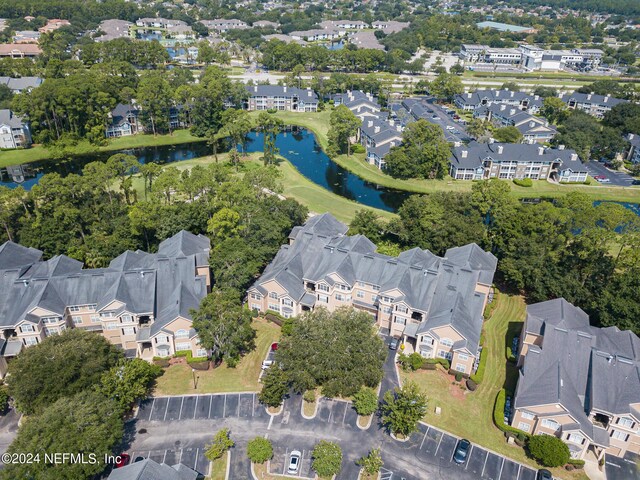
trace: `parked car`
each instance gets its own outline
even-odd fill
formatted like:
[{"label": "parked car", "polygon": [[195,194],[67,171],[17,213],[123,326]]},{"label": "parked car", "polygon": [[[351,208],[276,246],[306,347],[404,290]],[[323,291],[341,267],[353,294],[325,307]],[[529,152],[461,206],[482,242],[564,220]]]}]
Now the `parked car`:
[{"label": "parked car", "polygon": [[275,342],[271,344],[271,351],[275,351],[278,350],[279,344],[278,342]]},{"label": "parked car", "polygon": [[470,441],[465,439],[459,440],[454,453],[453,458],[457,464],[461,464],[465,462],[470,448]]},{"label": "parked car", "polygon": [[274,362],[273,360],[264,360],[262,363],[262,367],[261,365],[262,370],[266,370],[275,363]]},{"label": "parked car", "polygon": [[434,114],[433,116],[432,114],[432,119],[435,120],[440,120],[440,117],[439,116]]},{"label": "parked car", "polygon": [[126,453],[123,453],[119,455],[118,460],[115,465],[115,468],[120,468],[125,466],[129,464],[130,462],[130,455]]},{"label": "parked car", "polygon": [[539,469],[537,473],[536,480],[553,480],[553,477],[550,471],[546,469]]},{"label": "parked car", "polygon": [[300,451],[295,450],[291,452],[289,462],[288,469],[288,473],[291,474],[297,474],[299,470],[301,457],[302,455]]},{"label": "parked car", "polygon": [[632,185],[640,185],[640,180],[637,179],[632,181]]},{"label": "parked car", "polygon": [[460,118],[460,116],[456,114],[454,116],[453,114],[453,119],[455,120],[459,120]]},{"label": "parked car", "polygon": [[452,126],[448,125],[446,126],[446,130],[451,131],[455,130],[456,129]]},{"label": "parked car", "polygon": [[399,346],[400,340],[397,338],[392,338],[392,339],[389,344],[389,349],[392,350],[397,350]]},{"label": "parked car", "polygon": [[141,456],[136,456],[133,463],[137,463],[142,461],[146,459],[145,458]]},{"label": "parked car", "polygon": [[504,417],[505,425],[509,423],[510,414],[511,410],[511,397],[507,396],[505,400],[504,413]]}]

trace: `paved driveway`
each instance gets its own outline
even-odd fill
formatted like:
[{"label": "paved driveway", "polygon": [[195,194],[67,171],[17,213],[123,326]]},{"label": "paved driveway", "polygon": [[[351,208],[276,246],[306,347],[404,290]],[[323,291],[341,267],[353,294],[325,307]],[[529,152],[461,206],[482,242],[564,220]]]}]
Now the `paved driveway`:
[{"label": "paved driveway", "polygon": [[9,446],[15,438],[17,434],[20,415],[13,408],[9,408],[7,412],[0,416],[0,454],[6,452]]},{"label": "paved driveway", "polygon": [[613,171],[605,167],[604,164],[596,161],[585,162],[585,166],[591,176],[594,177],[598,175],[604,176],[610,180],[610,182],[601,184],[605,186],[609,185],[618,186],[631,186],[634,179],[631,175],[623,172]]}]

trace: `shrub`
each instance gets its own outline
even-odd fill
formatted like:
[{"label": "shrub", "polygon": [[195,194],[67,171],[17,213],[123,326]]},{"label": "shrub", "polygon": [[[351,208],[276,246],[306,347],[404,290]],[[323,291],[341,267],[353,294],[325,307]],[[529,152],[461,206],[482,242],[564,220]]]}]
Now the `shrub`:
[{"label": "shrub", "polygon": [[477,388],[477,384],[470,378],[466,380],[466,385],[469,391],[475,391]]},{"label": "shrub", "polygon": [[264,316],[265,319],[270,322],[277,324],[278,326],[282,326],[284,322],[285,319],[275,312],[269,311]]},{"label": "shrub", "polygon": [[441,358],[430,358],[432,359],[428,359],[424,360],[423,364],[423,368],[428,365],[435,365],[439,364],[443,366],[447,371],[450,369],[450,363],[447,359]]},{"label": "shrub", "polygon": [[533,186],[533,182],[531,178],[527,178],[519,179],[513,178],[513,183],[519,186],[524,187],[531,187]]},{"label": "shrub", "polygon": [[316,398],[315,391],[313,390],[308,390],[304,392],[303,396],[303,400],[306,402],[311,403],[315,402]]},{"label": "shrub", "polygon": [[252,440],[248,442],[247,449],[247,455],[250,460],[254,463],[262,464],[269,460],[273,457],[273,447],[271,441],[265,438],[261,437],[257,437]]},{"label": "shrub", "polygon": [[352,147],[352,152],[355,153],[365,153],[366,151],[365,147],[363,145],[359,144],[354,144]]},{"label": "shrub", "polygon": [[3,413],[7,410],[9,401],[9,395],[6,387],[2,386],[1,388],[0,386],[0,413]]},{"label": "shrub", "polygon": [[205,455],[208,460],[213,461],[219,458],[229,449],[236,444],[230,439],[229,434],[230,432],[228,428],[223,428],[215,434],[213,440],[211,444],[207,446],[207,450],[205,451]]},{"label": "shrub", "polygon": [[455,375],[455,379],[458,383],[459,382],[461,381],[463,377],[462,373],[458,372],[456,372]]},{"label": "shrub", "polygon": [[505,389],[501,389],[498,393],[495,401],[493,414],[494,420],[494,424],[502,431],[508,435],[518,438],[527,439],[531,436],[523,431],[508,425],[504,424],[504,414],[506,395]]},{"label": "shrub", "polygon": [[312,453],[313,462],[312,465],[313,469],[322,477],[331,477],[339,472],[341,468],[342,457],[343,455],[340,446],[335,443],[322,440],[316,445]]},{"label": "shrub", "polygon": [[536,435],[529,437],[528,448],[529,454],[543,465],[549,467],[557,467],[566,464],[570,458],[570,452],[568,446],[561,440],[555,436],[545,435]]},{"label": "shrub", "polygon": [[268,110],[267,108],[267,113],[272,114],[278,113],[276,112],[279,111],[275,108],[269,108]]},{"label": "shrub", "polygon": [[281,328],[281,334],[284,336],[289,336],[292,334],[295,322],[295,320],[292,316],[292,318],[285,319],[282,323]]},{"label": "shrub", "polygon": [[355,463],[360,466],[361,466],[368,475],[374,475],[378,473],[384,464],[381,457],[380,449],[372,449],[368,455],[361,458]]},{"label": "shrub", "polygon": [[398,362],[404,371],[414,371],[422,367],[425,362],[425,359],[419,353],[415,352],[409,355],[402,353],[398,354]]},{"label": "shrub", "polygon": [[192,354],[190,350],[182,350],[180,351],[176,351],[174,355],[175,358],[184,357],[191,358],[192,356]]},{"label": "shrub", "polygon": [[570,458],[567,463],[578,469],[584,468],[585,462],[584,460]]},{"label": "shrub", "polygon": [[231,357],[225,357],[224,359],[226,363],[227,367],[231,368],[235,368],[238,364],[240,360],[241,359],[237,356],[233,356]]},{"label": "shrub", "polygon": [[158,357],[154,357],[153,359],[153,363],[161,367],[166,368],[170,366],[170,363],[168,358]]},{"label": "shrub", "polygon": [[486,366],[487,356],[486,349],[482,348],[479,361],[478,367],[476,371],[470,378],[478,385],[482,383]]},{"label": "shrub", "polygon": [[372,415],[378,408],[378,399],[376,394],[374,390],[366,387],[362,387],[353,397],[353,404],[354,408],[359,415],[364,416]]},{"label": "shrub", "polygon": [[200,360],[193,359],[193,360],[187,362],[190,367],[196,370],[203,371],[205,371],[209,369],[209,361],[208,359]]}]

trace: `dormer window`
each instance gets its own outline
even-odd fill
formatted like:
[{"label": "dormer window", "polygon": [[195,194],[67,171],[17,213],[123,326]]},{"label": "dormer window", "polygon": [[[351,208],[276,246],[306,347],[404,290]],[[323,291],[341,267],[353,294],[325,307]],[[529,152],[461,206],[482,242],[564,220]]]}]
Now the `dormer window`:
[{"label": "dormer window", "polygon": [[174,335],[176,339],[181,338],[187,338],[189,337],[189,333],[188,331],[184,329],[179,329],[181,330],[177,330]]}]

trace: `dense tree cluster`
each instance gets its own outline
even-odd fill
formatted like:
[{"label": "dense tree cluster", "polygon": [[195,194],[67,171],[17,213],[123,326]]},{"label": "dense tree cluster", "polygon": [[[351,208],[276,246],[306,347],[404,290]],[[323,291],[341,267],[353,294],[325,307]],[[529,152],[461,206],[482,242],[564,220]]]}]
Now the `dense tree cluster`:
[{"label": "dense tree cluster", "polygon": [[510,196],[510,185],[505,182],[494,180],[474,183],[472,194],[447,192],[410,197],[398,211],[399,217],[385,226],[378,220],[366,217],[370,213],[358,212],[352,226],[352,233],[373,234],[372,238],[398,243],[402,248],[421,247],[441,256],[450,247],[475,242],[498,257],[498,281],[525,294],[532,303],[562,296],[590,313],[593,322],[605,326],[614,325],[640,333],[638,318],[640,303],[633,293],[638,286],[640,270],[640,219],[631,211],[616,203],[606,202],[595,205],[589,197],[576,192],[568,194],[554,203],[546,201],[536,204],[523,204]]}]

